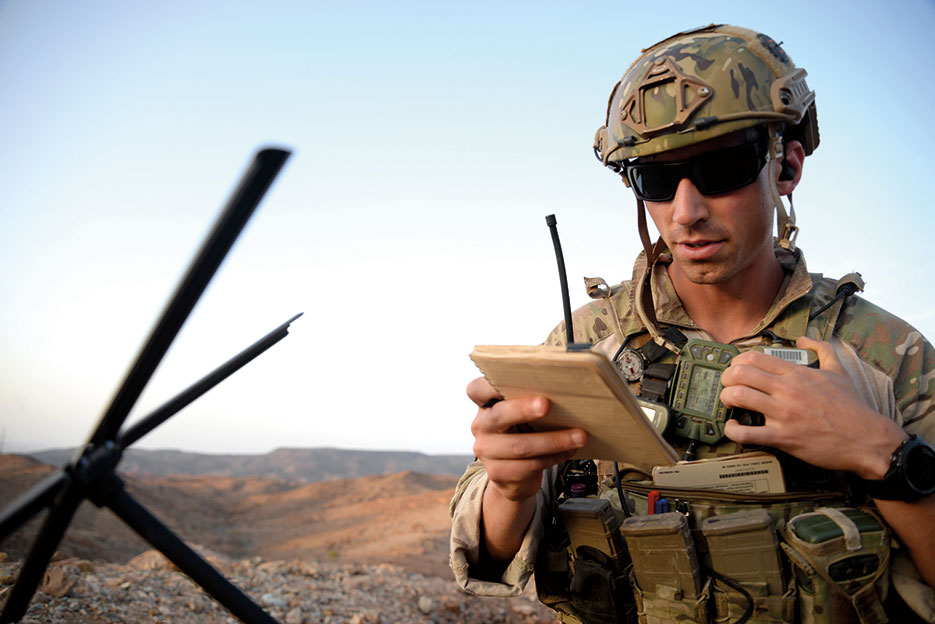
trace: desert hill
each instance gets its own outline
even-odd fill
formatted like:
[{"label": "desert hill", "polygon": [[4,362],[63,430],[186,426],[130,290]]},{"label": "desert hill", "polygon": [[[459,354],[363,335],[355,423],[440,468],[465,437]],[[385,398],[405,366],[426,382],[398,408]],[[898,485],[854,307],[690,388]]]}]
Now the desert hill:
[{"label": "desert hill", "polygon": [[[119,467],[121,473],[155,475],[217,475],[233,477],[275,477],[286,480],[309,482],[387,474],[408,471],[430,474],[460,475],[473,457],[466,455],[431,455],[415,452],[393,451],[366,451],[325,448],[280,448],[266,454],[207,454],[170,450],[131,449],[125,451]],[[38,461],[56,466],[62,466],[69,462],[75,453],[75,449],[51,449],[27,454]]]},{"label": "desert hill", "polygon": [[[197,544],[235,559],[259,555],[265,558],[336,559],[367,563],[391,562],[418,573],[447,577],[447,540],[449,525],[447,505],[458,477],[451,475],[432,475],[406,471],[400,473],[308,483],[272,478],[216,476],[161,476],[123,474],[129,492],[187,542]],[[102,510],[85,501],[80,508],[61,548],[64,555],[122,563],[151,548],[108,510]],[[8,502],[56,469],[20,455],[1,455],[0,460],[0,505]],[[34,520],[27,529],[12,535],[2,547],[13,556],[22,556],[36,525]]]}]

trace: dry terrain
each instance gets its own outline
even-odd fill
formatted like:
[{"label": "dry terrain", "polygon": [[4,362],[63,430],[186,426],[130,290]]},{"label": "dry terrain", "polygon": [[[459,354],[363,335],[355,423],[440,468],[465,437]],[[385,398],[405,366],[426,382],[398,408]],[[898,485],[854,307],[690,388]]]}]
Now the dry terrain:
[{"label": "dry terrain", "polygon": [[[456,589],[447,566],[448,517],[447,505],[458,477],[407,472],[308,483],[272,477],[122,475],[131,494],[190,544],[196,545],[217,567],[280,620],[289,624],[315,622],[551,622],[551,613],[528,595],[514,599],[483,599],[465,595]],[[24,622],[228,622],[230,616],[107,510],[83,503]],[[0,504],[4,504],[56,469],[20,455],[0,455]],[[0,595],[7,592],[39,522],[35,519],[1,543]]]}]

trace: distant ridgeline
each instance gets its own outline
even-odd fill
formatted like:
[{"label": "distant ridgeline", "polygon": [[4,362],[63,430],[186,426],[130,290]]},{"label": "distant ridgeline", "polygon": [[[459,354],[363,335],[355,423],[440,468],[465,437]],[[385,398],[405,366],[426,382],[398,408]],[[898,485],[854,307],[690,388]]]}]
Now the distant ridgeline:
[{"label": "distant ridgeline", "polygon": [[[171,475],[217,475],[235,477],[273,477],[300,482],[316,482],[334,479],[345,479],[410,471],[429,474],[461,475],[473,457],[468,455],[428,455],[415,452],[346,450],[330,448],[283,448],[261,455],[237,455],[205,454],[171,450],[127,449],[117,471],[128,474]],[[74,455],[75,449],[52,449],[44,451],[24,454],[39,461],[59,467],[70,461]]]}]

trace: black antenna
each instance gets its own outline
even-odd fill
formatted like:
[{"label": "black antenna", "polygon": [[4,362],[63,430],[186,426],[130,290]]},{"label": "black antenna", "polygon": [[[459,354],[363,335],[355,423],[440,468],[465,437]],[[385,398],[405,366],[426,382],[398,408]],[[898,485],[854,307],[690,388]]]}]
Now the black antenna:
[{"label": "black antenna", "polygon": [[216,271],[291,152],[278,149],[264,149],[259,152],[198,252],[91,437],[70,463],[38,484],[0,511],[0,541],[46,507],[50,509],[0,613],[0,624],[16,622],[22,619],[52,557],[80,503],[86,499],[101,507],[106,506],[238,618],[247,623],[276,624],[275,620],[208,563],[127,493],[122,480],[114,473],[124,449],[199,397],[286,336],[289,324],[299,316],[290,319],[133,426],[120,433],[125,419]]},{"label": "black antenna", "polygon": [[566,349],[570,351],[579,350],[589,350],[592,344],[588,343],[574,343],[574,332],[565,264],[562,250],[557,229],[557,222],[554,214],[546,216],[546,222],[550,230],[558,268],[561,290],[565,323],[566,339]]}]

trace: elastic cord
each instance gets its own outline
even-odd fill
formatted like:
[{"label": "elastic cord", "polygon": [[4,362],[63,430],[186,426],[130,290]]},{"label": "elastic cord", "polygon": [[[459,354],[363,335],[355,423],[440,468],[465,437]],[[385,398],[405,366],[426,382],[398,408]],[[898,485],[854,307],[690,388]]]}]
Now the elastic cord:
[{"label": "elastic cord", "polygon": [[626,518],[632,517],[622,490],[620,479],[620,474],[618,462],[614,460],[615,482],[620,504]]},{"label": "elastic cord", "polygon": [[706,572],[712,577],[722,582],[742,594],[748,603],[745,611],[741,616],[734,624],[744,624],[749,620],[753,613],[755,602],[751,594],[741,585],[737,582],[707,567]]}]

